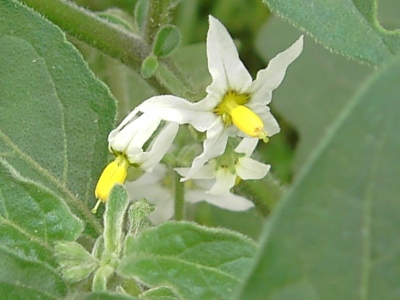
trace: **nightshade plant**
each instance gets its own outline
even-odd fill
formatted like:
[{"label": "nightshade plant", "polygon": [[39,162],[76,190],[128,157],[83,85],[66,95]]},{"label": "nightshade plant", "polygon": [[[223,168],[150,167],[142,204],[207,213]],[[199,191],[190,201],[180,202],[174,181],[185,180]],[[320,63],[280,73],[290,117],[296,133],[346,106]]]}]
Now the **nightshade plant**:
[{"label": "nightshade plant", "polygon": [[[394,299],[400,298],[399,183],[400,178],[398,125],[400,77],[399,32],[382,27],[397,28],[389,14],[400,9],[394,0],[387,7],[372,1],[293,1],[271,0],[231,1],[182,0],[80,1],[2,0],[0,4],[0,183],[0,294],[2,299]],[[312,36],[331,52],[326,51],[306,36]],[[300,134],[298,144],[292,132]]]}]

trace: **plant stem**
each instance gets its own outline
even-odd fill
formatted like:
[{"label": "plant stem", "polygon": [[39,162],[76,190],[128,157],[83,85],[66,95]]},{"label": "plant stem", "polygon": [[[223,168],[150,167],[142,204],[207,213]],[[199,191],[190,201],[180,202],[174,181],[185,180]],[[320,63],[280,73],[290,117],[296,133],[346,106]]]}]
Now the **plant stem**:
[{"label": "plant stem", "polygon": [[[89,11],[79,7],[73,3],[62,0],[53,0],[49,1],[39,0],[19,0],[39,12],[67,33],[84,42],[92,46],[106,54],[118,60],[140,73],[140,69],[142,62],[150,53],[151,49],[148,43],[139,36],[119,26],[113,24],[101,18]],[[159,77],[152,77],[148,79],[149,84],[160,94],[171,94],[171,87],[165,86]],[[179,84],[183,86],[176,90],[185,91],[188,84],[175,79],[174,84]],[[176,69],[171,74],[176,76]],[[162,61],[168,62],[168,58]]]},{"label": "plant stem", "polygon": [[148,5],[147,18],[145,27],[144,32],[144,36],[146,40],[149,44],[152,44],[156,35],[157,31],[158,31],[162,24],[166,23],[167,19],[168,11],[168,5],[169,1],[161,0],[148,0]]},{"label": "plant stem", "polygon": [[148,51],[148,46],[144,43],[140,37],[102,19],[91,12],[77,6],[73,3],[60,0],[45,1],[41,0],[19,0],[33,8],[47,17],[51,21],[60,27],[65,31],[78,39],[87,43],[97,48],[113,57],[119,57],[125,63],[136,69],[140,67],[141,63],[141,59]]},{"label": "plant stem", "polygon": [[177,173],[175,171],[174,177],[175,197],[175,220],[183,220],[185,217],[185,209],[184,190],[184,185],[181,181],[180,183],[181,176]]}]

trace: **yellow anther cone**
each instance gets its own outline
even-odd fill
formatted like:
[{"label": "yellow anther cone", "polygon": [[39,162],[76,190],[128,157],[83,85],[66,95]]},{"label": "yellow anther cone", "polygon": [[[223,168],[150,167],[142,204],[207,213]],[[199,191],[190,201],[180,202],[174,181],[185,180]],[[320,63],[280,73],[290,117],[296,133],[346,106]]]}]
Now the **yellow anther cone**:
[{"label": "yellow anther cone", "polygon": [[97,209],[101,202],[106,202],[108,199],[111,191],[115,184],[122,184],[125,182],[127,175],[127,171],[129,166],[129,162],[124,157],[118,156],[113,162],[109,163],[103,171],[97,183],[95,191],[95,195],[98,200],[95,206],[92,210],[93,214],[97,212]]},{"label": "yellow anther cone", "polygon": [[264,130],[264,125],[262,121],[253,111],[246,107],[242,105],[238,105],[237,107],[233,108],[230,112],[233,124],[240,130],[248,135],[252,137],[257,137],[261,139],[265,142],[268,142],[267,134]]}]

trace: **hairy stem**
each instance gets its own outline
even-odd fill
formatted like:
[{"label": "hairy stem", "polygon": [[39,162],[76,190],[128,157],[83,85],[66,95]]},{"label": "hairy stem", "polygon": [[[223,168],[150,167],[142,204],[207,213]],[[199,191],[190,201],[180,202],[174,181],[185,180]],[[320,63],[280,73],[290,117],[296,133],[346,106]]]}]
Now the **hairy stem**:
[{"label": "hairy stem", "polygon": [[149,1],[146,24],[144,30],[144,34],[146,41],[150,44],[152,44],[157,32],[161,26],[163,24],[168,22],[168,5],[169,1],[161,0],[147,0]]},{"label": "hairy stem", "polygon": [[183,220],[185,217],[185,209],[184,190],[184,185],[181,181],[180,183],[181,176],[177,173],[175,173],[174,176],[175,197],[175,220]]},{"label": "hairy stem", "polygon": [[[139,72],[142,62],[151,51],[150,45],[141,37],[121,27],[111,23],[99,17],[93,13],[65,0],[53,0],[49,1],[39,0],[19,0],[39,12],[67,33],[112,57],[119,60],[126,65]],[[178,80],[174,80],[174,84],[178,84],[182,86],[172,88],[164,84],[169,82],[159,77],[162,76],[155,76],[148,79],[148,83],[160,94],[171,94],[171,90],[185,91],[190,84]],[[177,69],[168,73],[180,79],[184,77],[177,74]],[[168,68],[168,59],[164,59],[162,63]]]}]

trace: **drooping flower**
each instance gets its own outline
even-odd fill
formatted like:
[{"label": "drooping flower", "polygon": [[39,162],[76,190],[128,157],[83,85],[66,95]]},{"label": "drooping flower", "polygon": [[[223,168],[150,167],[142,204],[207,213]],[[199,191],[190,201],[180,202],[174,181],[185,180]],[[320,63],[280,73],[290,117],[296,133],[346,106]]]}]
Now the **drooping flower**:
[{"label": "drooping flower", "polygon": [[[205,180],[214,179],[216,183],[206,192],[213,195],[217,195],[226,193],[237,183],[241,180],[256,179],[260,179],[264,177],[270,169],[270,165],[263,164],[251,158],[250,157],[259,141],[257,139],[249,138],[244,138],[235,149],[234,152],[225,154],[217,158],[212,159],[206,164],[200,168],[190,177],[193,179]],[[176,168],[175,170],[182,176],[186,177],[188,172],[190,171],[190,168]]]},{"label": "drooping flower", "polygon": [[190,178],[210,159],[221,155],[225,150],[228,137],[235,136],[258,138],[267,141],[268,137],[278,133],[280,129],[268,106],[272,98],[272,92],[279,86],[283,79],[287,68],[300,54],[303,48],[303,37],[301,36],[291,47],[279,54],[269,62],[268,67],[259,71],[254,82],[239,58],[238,53],[231,37],[223,25],[211,15],[209,19],[210,25],[207,37],[207,48],[208,66],[213,82],[206,88],[207,96],[202,100],[196,103],[192,103],[178,97],[165,95],[152,97],[138,106],[138,110],[151,113],[161,119],[183,124],[187,123],[192,125],[195,129],[202,132],[206,131],[206,138],[203,144],[203,152],[194,159],[190,170],[185,178]]},{"label": "drooping flower", "polygon": [[[168,174],[167,169],[163,164],[158,164],[151,173],[146,173],[138,179],[134,181],[124,183],[130,199],[137,200],[144,198],[151,204],[155,205],[155,210],[149,214],[148,218],[152,223],[156,225],[166,221],[172,218],[174,214],[174,199],[172,183],[173,179],[169,177],[173,174]],[[186,187],[185,192],[185,201],[192,203],[196,203],[204,201],[221,208],[236,211],[244,211],[254,206],[252,202],[244,197],[229,192],[219,195],[213,195],[205,192],[213,185],[212,180],[200,180],[202,181],[193,180],[185,183]]]},{"label": "drooping flower", "polygon": [[[95,213],[98,207],[101,202],[106,202],[112,189],[115,184],[123,184],[126,180],[128,168],[131,166],[142,169],[143,171],[150,172],[157,165],[168,150],[172,143],[177,133],[179,124],[171,122],[161,125],[161,119],[146,113],[138,116],[139,110],[133,110],[121,123],[117,128],[110,132],[108,139],[109,145],[109,150],[116,156],[115,160],[109,163],[103,171],[98,181],[95,191],[95,195],[98,201],[92,211]],[[144,150],[145,144],[152,138],[148,146]],[[160,126],[164,127],[157,133],[155,133]]]}]

